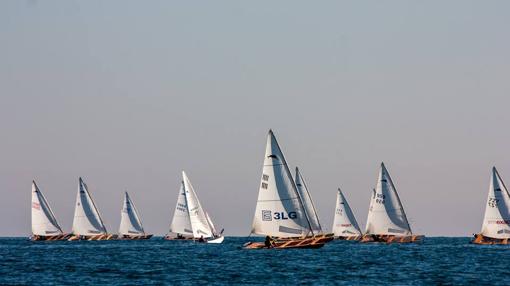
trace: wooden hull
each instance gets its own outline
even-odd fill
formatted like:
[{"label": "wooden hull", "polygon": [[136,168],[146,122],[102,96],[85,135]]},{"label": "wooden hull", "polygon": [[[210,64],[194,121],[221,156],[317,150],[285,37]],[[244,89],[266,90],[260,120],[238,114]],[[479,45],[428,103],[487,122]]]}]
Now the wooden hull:
[{"label": "wooden hull", "polygon": [[33,235],[34,236],[30,237],[30,240],[35,241],[57,241],[68,240],[71,235],[72,234],[62,234],[60,235],[47,236]]},{"label": "wooden hull", "polygon": [[118,239],[118,236],[113,234],[99,234],[101,235],[85,236],[77,235],[73,235],[67,240],[72,241],[77,241],[81,240],[90,241],[94,241],[113,240]]},{"label": "wooden hull", "polygon": [[[332,234],[325,234],[323,235],[313,236],[301,238],[280,238],[272,239],[272,245],[269,249],[284,249],[311,248],[311,249],[323,247],[326,243],[332,241],[334,238]],[[245,249],[268,249],[268,247],[266,247],[264,242],[248,242],[242,247]]]},{"label": "wooden hull", "polygon": [[147,234],[145,235],[120,235],[118,238],[118,239],[123,240],[146,240],[152,238],[153,235],[151,234]]},{"label": "wooden hull", "polygon": [[387,244],[394,243],[418,243],[423,241],[424,237],[423,235],[398,236],[392,235],[363,235],[360,241],[360,242],[365,243],[389,243]]},{"label": "wooden hull", "polygon": [[339,236],[334,238],[337,240],[354,241],[360,241],[362,238],[362,236],[360,235],[356,236]]},{"label": "wooden hull", "polygon": [[484,236],[481,234],[476,234],[474,238],[474,239],[470,242],[474,244],[485,245],[509,245],[510,243],[510,239],[506,238],[507,239],[502,239],[492,238]]}]

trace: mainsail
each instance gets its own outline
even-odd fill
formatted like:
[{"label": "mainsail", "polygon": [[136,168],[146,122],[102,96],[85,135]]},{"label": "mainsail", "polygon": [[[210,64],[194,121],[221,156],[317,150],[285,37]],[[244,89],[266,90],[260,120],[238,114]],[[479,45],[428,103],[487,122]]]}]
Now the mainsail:
[{"label": "mainsail", "polygon": [[333,227],[333,232],[335,236],[356,236],[361,235],[361,231],[358,225],[354,215],[351,209],[340,188],[339,187],[337,194],[335,214],[334,218]]},{"label": "mainsail", "polygon": [[131,200],[127,192],[125,192],[123,207],[121,211],[121,220],[119,230],[119,234],[124,235],[144,235],[145,233],[142,224],[135,206]]},{"label": "mainsail", "polygon": [[87,186],[80,176],[79,181],[79,185],[76,202],[75,211],[72,229],[73,234],[76,235],[90,236],[93,235],[106,234],[106,229],[98,211],[89,193]]},{"label": "mainsail", "polygon": [[41,191],[39,189],[34,180],[32,183],[32,203],[31,210],[32,232],[33,235],[46,236],[50,236],[64,234],[56,219],[50,207]]},{"label": "mainsail", "polygon": [[366,231],[367,234],[404,236],[411,235],[412,232],[400,200],[390,176],[383,162],[381,165],[376,189],[373,191],[367,220]]},{"label": "mainsail", "polygon": [[510,238],[510,195],[499,174],[495,167],[493,167],[490,183],[486,208],[482,227],[481,234],[487,237],[495,238],[499,239]]},{"label": "mainsail", "polygon": [[304,236],[310,233],[312,228],[301,200],[297,192],[296,186],[282,152],[272,131],[270,129],[267,139],[261,182],[259,188],[258,199],[254,216],[251,232],[255,234],[282,237],[289,237]]},{"label": "mainsail", "polygon": [[316,234],[318,233],[322,233],[322,228],[320,224],[318,215],[315,208],[314,204],[308,189],[305,181],[298,167],[296,167],[295,171],[295,182],[297,189],[299,195],[301,199],[308,218],[309,218],[312,231]]},{"label": "mainsail", "polygon": [[184,182],[185,181],[181,181],[181,185],[180,187],[176,205],[172,221],[170,227],[170,232],[181,235],[186,237],[193,237],[193,232],[189,215],[185,189]]}]

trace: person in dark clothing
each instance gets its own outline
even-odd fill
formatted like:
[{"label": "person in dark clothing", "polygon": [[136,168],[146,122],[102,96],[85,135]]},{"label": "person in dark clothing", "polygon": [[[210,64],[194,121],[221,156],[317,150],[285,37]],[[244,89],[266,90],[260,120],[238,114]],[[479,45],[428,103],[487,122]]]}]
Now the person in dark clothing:
[{"label": "person in dark clothing", "polygon": [[202,243],[206,242],[203,236],[203,235],[199,238],[198,242]]},{"label": "person in dark clothing", "polygon": [[265,244],[264,242],[266,248],[271,248],[273,247],[272,242],[272,238],[271,240],[270,236],[266,236],[265,240]]}]

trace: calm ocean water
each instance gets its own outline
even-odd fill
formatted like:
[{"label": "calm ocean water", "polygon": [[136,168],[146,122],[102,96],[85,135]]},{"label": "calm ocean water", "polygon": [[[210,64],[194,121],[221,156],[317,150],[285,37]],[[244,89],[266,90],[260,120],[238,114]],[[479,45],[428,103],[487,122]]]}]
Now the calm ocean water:
[{"label": "calm ocean water", "polygon": [[370,285],[393,284],[397,285],[474,284],[510,285],[510,246],[478,246],[468,244],[470,238],[427,238],[422,245],[405,245],[361,244],[349,242],[335,241],[318,250],[243,250],[239,247],[249,239],[228,237],[222,245],[208,245],[188,242],[165,241],[160,238],[144,241],[58,242],[31,242],[25,239],[0,239],[0,284],[26,285],[30,284],[47,285],[51,284],[112,285],[153,284],[183,285],[208,284],[214,285],[229,284],[292,285],[296,284],[339,285]]}]

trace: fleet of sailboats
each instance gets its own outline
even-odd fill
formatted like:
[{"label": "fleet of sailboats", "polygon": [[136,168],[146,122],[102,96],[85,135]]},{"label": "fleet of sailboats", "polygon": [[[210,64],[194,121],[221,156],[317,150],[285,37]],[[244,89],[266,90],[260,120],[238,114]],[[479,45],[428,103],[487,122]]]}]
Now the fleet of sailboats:
[{"label": "fleet of sailboats", "polygon": [[222,232],[218,233],[212,222],[209,215],[205,212],[189,179],[184,170],[182,173],[182,179],[175,209],[169,232],[164,238],[168,240],[193,240],[210,243],[222,243],[224,239]]},{"label": "fleet of sailboats", "polygon": [[[372,190],[365,231],[362,232],[342,190],[338,188],[332,229],[332,233],[327,233],[322,226],[309,189],[300,169],[296,167],[293,178],[287,162],[272,130],[270,130],[267,137],[262,173],[252,226],[251,234],[265,237],[265,242],[249,242],[244,245],[244,249],[255,249],[320,248],[333,239],[367,242],[398,243],[422,242],[424,236],[413,233],[402,204],[392,179],[383,162],[380,167],[376,187]],[[65,233],[59,224],[45,197],[35,182],[32,182],[31,217],[32,232],[30,239],[34,241],[83,240],[102,240],[123,239],[127,240],[150,239],[152,235],[145,232],[138,212],[129,194],[125,192],[118,235],[109,233],[84,181],[80,176],[71,233]],[[175,208],[169,231],[164,238],[168,240],[186,240],[211,243],[220,243],[224,241],[223,230],[217,231],[210,216],[202,206],[188,176],[183,172]],[[488,196],[481,231],[473,237],[472,244],[510,244],[510,194],[497,170],[493,167],[490,180]]]}]

